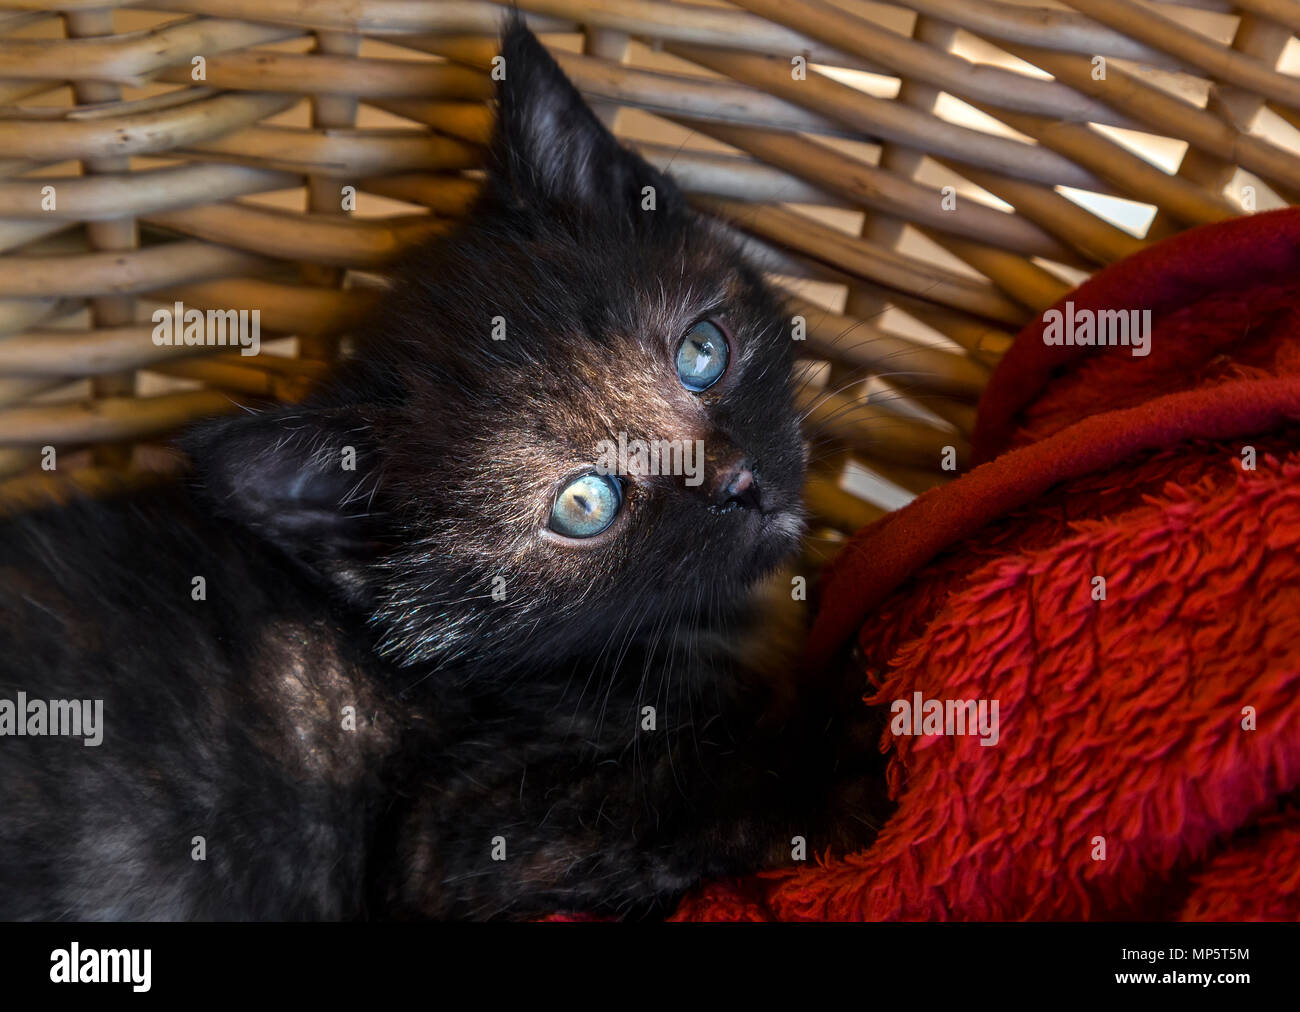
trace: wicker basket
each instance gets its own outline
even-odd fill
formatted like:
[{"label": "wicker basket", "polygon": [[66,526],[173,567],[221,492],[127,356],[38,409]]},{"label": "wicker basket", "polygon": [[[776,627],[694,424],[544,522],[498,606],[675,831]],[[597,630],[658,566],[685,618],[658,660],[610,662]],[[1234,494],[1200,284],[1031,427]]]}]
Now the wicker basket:
[{"label": "wicker basket", "polygon": [[[670,167],[702,210],[731,219],[807,321],[807,411],[836,441],[809,481],[809,502],[831,538],[959,471],[987,370],[1022,324],[1096,269],[1182,228],[1288,203],[1300,189],[1300,56],[1297,0],[1136,4],[1127,0],[1073,0],[1051,9],[986,0],[910,0],[907,6],[841,0],[737,0],[733,4],[648,0],[519,0],[518,5],[604,119],[655,163]],[[74,486],[94,490],[142,480],[175,466],[166,438],[189,419],[263,398],[296,399],[327,367],[375,294],[375,274],[407,245],[448,226],[469,204],[492,115],[490,67],[503,6],[471,0],[153,0],[0,0],[0,504]],[[192,308],[260,308],[265,352],[155,346],[151,310],[179,301]]]}]

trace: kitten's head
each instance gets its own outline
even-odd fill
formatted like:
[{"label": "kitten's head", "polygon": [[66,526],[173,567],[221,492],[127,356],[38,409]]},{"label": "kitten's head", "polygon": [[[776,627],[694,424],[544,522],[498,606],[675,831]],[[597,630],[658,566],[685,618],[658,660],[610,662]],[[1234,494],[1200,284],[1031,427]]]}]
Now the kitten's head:
[{"label": "kitten's head", "polygon": [[190,443],[206,487],[224,511],[312,567],[370,613],[382,651],[404,663],[491,657],[503,664],[582,655],[636,635],[663,635],[666,626],[727,610],[798,545],[803,447],[792,405],[790,336],[771,293],[720,230],[691,212],[673,182],[613,140],[533,35],[516,22],[505,32],[498,126],[483,194],[463,228],[412,255],[399,273],[374,330],[326,389],[303,406],[209,426]]}]

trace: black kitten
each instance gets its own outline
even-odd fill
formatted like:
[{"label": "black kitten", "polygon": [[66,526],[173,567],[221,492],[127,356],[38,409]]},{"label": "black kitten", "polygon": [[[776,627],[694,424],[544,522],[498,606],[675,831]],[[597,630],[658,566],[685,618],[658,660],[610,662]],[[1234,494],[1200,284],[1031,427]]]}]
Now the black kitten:
[{"label": "black kitten", "polygon": [[[672,182],[614,142],[533,36],[516,23],[506,32],[498,130],[483,196],[463,229],[410,258],[362,350],[307,405],[205,425],[187,439],[197,477],[186,487],[24,517],[0,528],[0,692],[27,709],[0,714],[0,918],[286,918],[534,916],[565,908],[624,914],[659,909],[699,879],[789,861],[802,836],[810,854],[850,842],[880,781],[839,775],[835,694],[811,685],[791,711],[790,688],[751,677],[734,649],[753,622],[753,588],[798,546],[803,454],[792,402],[790,341],[775,300],[720,232],[692,214]],[[102,700],[101,744],[34,734],[32,707],[42,700]],[[47,714],[47,732],[93,716],[93,707]]]}]

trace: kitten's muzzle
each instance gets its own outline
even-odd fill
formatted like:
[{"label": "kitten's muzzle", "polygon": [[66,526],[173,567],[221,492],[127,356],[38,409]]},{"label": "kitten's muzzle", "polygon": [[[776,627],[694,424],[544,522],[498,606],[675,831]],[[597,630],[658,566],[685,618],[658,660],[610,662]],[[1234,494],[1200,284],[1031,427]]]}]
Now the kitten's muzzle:
[{"label": "kitten's muzzle", "polygon": [[728,467],[722,469],[713,488],[712,503],[715,508],[724,512],[733,509],[747,509],[761,511],[763,506],[761,490],[757,473],[757,465],[748,457],[738,460]]}]

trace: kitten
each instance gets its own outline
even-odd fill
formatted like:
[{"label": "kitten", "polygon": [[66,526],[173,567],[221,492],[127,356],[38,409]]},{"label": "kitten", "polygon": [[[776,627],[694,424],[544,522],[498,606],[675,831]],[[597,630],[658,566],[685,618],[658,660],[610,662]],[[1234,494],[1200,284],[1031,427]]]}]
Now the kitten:
[{"label": "kitten", "polygon": [[[800,542],[803,447],[792,403],[791,347],[776,300],[720,231],[692,213],[673,182],[614,141],[534,37],[515,20],[505,31],[499,121],[482,198],[457,234],[419,250],[403,265],[361,350],[306,404],[201,425],[184,439],[196,473],[173,488],[19,517],[0,528],[0,692],[10,700],[102,700],[102,744],[71,737],[0,736],[0,919],[249,919],[533,917],[564,909],[623,915],[658,913],[699,880],[789,861],[795,835],[814,853],[867,839],[884,790],[869,753],[836,716],[850,705],[827,684],[773,685],[738,663],[736,645],[754,633],[753,590]],[[695,474],[604,473],[597,456],[619,440],[675,440]]]}]

